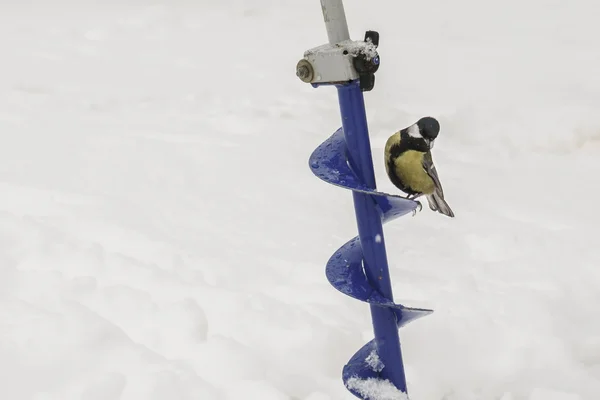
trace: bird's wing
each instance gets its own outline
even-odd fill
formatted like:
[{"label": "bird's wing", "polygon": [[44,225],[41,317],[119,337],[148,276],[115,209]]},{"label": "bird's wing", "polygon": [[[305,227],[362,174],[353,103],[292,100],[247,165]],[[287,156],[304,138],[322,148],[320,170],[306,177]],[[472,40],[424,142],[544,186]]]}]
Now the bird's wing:
[{"label": "bird's wing", "polygon": [[433,163],[432,158],[431,152],[426,152],[423,158],[423,167],[426,172],[432,179],[434,183],[435,189],[432,194],[427,196],[430,208],[434,211],[437,211],[441,213],[450,217],[455,217],[454,213],[450,207],[447,203],[444,198],[443,190],[435,167]]},{"label": "bird's wing", "polygon": [[424,169],[434,182],[435,187],[438,194],[442,197],[444,196],[442,186],[439,179],[436,169],[433,163],[432,156],[430,150],[423,156],[423,160],[422,164]]}]

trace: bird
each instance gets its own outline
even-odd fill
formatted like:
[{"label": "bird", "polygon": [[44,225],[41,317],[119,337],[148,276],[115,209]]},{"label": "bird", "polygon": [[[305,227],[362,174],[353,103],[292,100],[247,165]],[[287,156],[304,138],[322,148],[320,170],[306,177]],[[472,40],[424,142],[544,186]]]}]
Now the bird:
[{"label": "bird", "polygon": [[422,205],[416,199],[422,195],[426,196],[430,209],[452,218],[456,215],[445,200],[442,186],[432,158],[431,150],[440,130],[440,123],[434,117],[423,117],[413,124],[394,133],[387,139],[384,152],[385,167],[387,175],[393,185],[407,194],[406,198],[416,201],[422,210]]}]

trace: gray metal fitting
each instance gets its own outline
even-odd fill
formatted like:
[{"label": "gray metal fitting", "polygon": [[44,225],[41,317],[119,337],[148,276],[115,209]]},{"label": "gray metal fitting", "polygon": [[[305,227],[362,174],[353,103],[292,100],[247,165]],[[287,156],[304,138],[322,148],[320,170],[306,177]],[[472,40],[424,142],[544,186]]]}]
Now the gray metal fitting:
[{"label": "gray metal fitting", "polygon": [[312,82],[312,81],[314,77],[314,71],[311,63],[305,59],[301,59],[297,64],[296,71],[296,75],[304,82],[308,83]]}]

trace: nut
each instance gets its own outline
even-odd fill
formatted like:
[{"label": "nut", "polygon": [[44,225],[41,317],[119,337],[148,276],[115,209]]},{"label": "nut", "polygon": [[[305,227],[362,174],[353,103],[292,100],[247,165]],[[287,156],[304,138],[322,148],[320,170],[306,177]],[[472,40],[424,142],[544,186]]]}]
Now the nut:
[{"label": "nut", "polygon": [[308,83],[312,82],[314,75],[314,73],[312,65],[305,59],[303,59],[298,62],[296,69],[296,75],[304,82]]}]

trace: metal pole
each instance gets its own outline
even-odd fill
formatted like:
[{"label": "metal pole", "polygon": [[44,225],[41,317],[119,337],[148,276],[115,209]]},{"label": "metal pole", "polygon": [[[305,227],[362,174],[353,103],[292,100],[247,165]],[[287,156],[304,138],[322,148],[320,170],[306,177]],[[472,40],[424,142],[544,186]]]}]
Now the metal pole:
[{"label": "metal pole", "polygon": [[343,0],[321,0],[322,11],[326,26],[329,43],[333,45],[350,39],[349,30],[346,19],[345,12],[343,5]]},{"label": "metal pole", "polygon": [[[364,258],[364,269],[367,277],[372,286],[384,297],[393,302],[393,295],[391,285],[381,218],[374,202],[370,196],[363,193],[353,192],[353,197],[359,235]],[[373,168],[371,150],[365,111],[363,94],[358,83],[354,83],[338,87],[338,92],[344,135],[347,145],[349,162],[355,172],[369,188],[375,189],[376,185]],[[382,378],[389,379],[400,391],[407,392],[405,376],[396,317],[392,309],[371,305],[371,314],[378,354],[385,368],[381,372]]]},{"label": "metal pole", "polygon": [[[354,171],[369,188],[376,189],[376,184],[363,94],[357,80],[347,84],[337,86],[343,130],[348,150],[349,163]],[[366,275],[373,287],[386,298],[393,302],[393,295],[391,285],[381,218],[374,202],[370,196],[363,193],[353,192],[353,197],[359,236],[364,258],[364,267]],[[378,355],[384,366],[380,377],[390,380],[400,391],[407,392],[405,375],[401,351],[396,315],[392,309],[371,305],[371,313]],[[335,44],[350,38],[342,0],[321,0],[324,19],[330,44]]]}]

